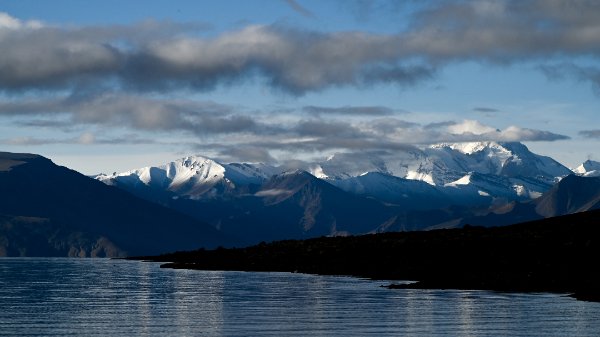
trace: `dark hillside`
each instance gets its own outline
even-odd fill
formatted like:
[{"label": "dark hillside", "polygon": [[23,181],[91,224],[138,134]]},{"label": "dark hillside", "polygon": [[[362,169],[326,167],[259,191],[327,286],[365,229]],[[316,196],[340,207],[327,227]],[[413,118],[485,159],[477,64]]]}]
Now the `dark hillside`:
[{"label": "dark hillside", "polygon": [[574,293],[581,298],[600,299],[600,271],[597,266],[600,255],[600,210],[570,215],[503,227],[472,227],[421,232],[387,233],[350,237],[338,237],[311,239],[303,241],[282,241],[240,249],[203,250],[170,254],[151,258],[156,261],[170,262],[164,267],[219,270],[276,271],[358,276],[379,279],[414,280],[420,281],[410,287],[440,288],[485,289],[508,291],[541,291]]},{"label": "dark hillside", "polygon": [[[0,203],[0,214],[5,215],[0,220],[0,252],[27,256],[68,255],[75,250],[77,255],[90,256],[104,242],[110,242],[100,255],[110,256],[128,254],[154,254],[170,250],[191,249],[231,244],[224,235],[208,225],[156,204],[145,201],[117,188],[109,186],[64,167],[57,166],[49,160],[40,156],[25,154],[0,153]],[[37,236],[35,246],[28,240],[27,235]],[[37,221],[25,220],[28,218],[46,219]],[[85,240],[77,240],[72,237],[85,237]],[[47,236],[44,243],[39,242],[43,236]]]}]

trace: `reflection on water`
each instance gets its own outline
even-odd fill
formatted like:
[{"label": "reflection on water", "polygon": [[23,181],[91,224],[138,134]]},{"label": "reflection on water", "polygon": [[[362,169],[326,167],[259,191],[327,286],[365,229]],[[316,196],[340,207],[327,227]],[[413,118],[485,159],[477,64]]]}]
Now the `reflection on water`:
[{"label": "reflection on water", "polygon": [[448,335],[471,336],[522,335],[595,336],[600,330],[600,304],[576,301],[564,296],[548,294],[518,294],[477,291],[407,290],[390,290],[378,287],[386,283],[343,277],[329,277],[282,273],[257,273],[173,270],[159,269],[157,264],[103,259],[84,259],[0,258],[0,335],[57,336],[163,335],[248,336],[323,336]]}]

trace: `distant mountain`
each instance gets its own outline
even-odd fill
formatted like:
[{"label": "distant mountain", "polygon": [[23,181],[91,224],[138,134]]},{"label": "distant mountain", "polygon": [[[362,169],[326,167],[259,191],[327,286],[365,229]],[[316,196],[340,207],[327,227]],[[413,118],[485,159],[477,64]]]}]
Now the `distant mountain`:
[{"label": "distant mountain", "polygon": [[286,172],[283,168],[261,164],[239,163],[223,163],[201,156],[186,157],[162,165],[95,177],[100,181],[123,189],[143,198],[176,210],[208,223],[227,233],[244,237],[246,243],[324,235],[349,234],[459,226],[469,219],[490,215],[495,221],[499,212],[507,222],[512,208],[527,212],[514,217],[524,221],[539,216],[531,207],[517,205],[540,196],[571,171],[553,159],[535,154],[519,143],[476,142],[474,143],[439,144],[421,149],[411,147],[389,154],[374,154],[338,153],[321,162],[307,163],[304,170]]},{"label": "distant mountain", "polygon": [[595,177],[600,176],[600,162],[589,160],[587,160],[579,166],[574,169],[572,171],[578,175],[586,177]]},{"label": "distant mountain", "polygon": [[345,191],[356,195],[370,197],[396,206],[400,209],[407,210],[414,210],[435,209],[445,207],[453,204],[453,200],[445,193],[438,188],[423,181],[401,178],[378,172],[369,172],[359,176],[344,179],[332,180],[325,180],[333,185]]},{"label": "distant mountain", "polygon": [[234,198],[196,200],[183,198],[170,199],[164,204],[176,210],[207,222],[224,232],[242,238],[246,244],[285,239],[298,239],[328,235],[344,235],[370,232],[390,219],[397,209],[387,206],[377,200],[363,197],[348,193],[304,171],[299,170],[274,175],[264,183],[253,193],[239,195]]},{"label": "distant mountain", "polygon": [[100,174],[95,178],[109,185],[114,185],[150,198],[152,194],[187,197],[193,199],[208,198],[246,192],[244,187],[250,185],[260,185],[276,172],[275,168],[266,165],[238,164],[221,164],[211,159],[199,156],[190,156],[156,167],[146,167],[122,173],[109,175]]},{"label": "distant mountain", "polygon": [[536,177],[553,182],[555,177],[560,177],[572,173],[568,168],[548,157],[537,155],[529,151],[525,145],[517,142],[473,142],[469,143],[445,143],[433,145],[423,149],[411,148],[395,152],[393,156],[384,157],[371,154],[364,158],[353,158],[346,154],[337,154],[330,157],[324,162],[314,164],[312,171],[319,178],[341,179],[358,176],[367,172],[380,172],[404,178],[426,181],[433,185],[443,185],[454,181],[470,172],[499,175],[506,177]]},{"label": "distant mountain", "polygon": [[522,222],[582,212],[591,210],[600,209],[600,177],[581,177],[573,174],[566,177],[556,184],[539,198],[525,202],[512,202],[493,209],[484,215],[474,216],[467,216],[459,220],[455,220],[453,224],[457,227],[467,224],[488,226],[493,225],[505,225]]},{"label": "distant mountain", "polygon": [[[329,157],[326,161],[310,165],[310,172],[320,178],[331,180],[341,180],[357,177],[369,172],[376,172],[407,179],[420,180],[439,187],[452,186],[451,193],[464,189],[463,195],[474,197],[487,194],[491,197],[498,196],[524,200],[538,197],[561,178],[572,173],[569,169],[551,158],[534,154],[522,143],[474,142],[472,143],[446,143],[433,145],[424,149],[411,148],[395,152],[393,156],[383,156],[371,154],[355,159],[355,155],[339,154]],[[491,190],[479,189],[479,182],[489,187],[490,181],[494,186]],[[354,189],[347,186],[348,191]],[[349,184],[338,184],[344,186]]]},{"label": "distant mountain", "polygon": [[38,155],[1,152],[0,157],[0,255],[21,256],[117,256],[161,253],[167,251],[231,245],[232,241],[213,227],[164,207],[135,197],[117,188],[111,187],[69,169],[55,165],[49,160]]},{"label": "distant mountain", "polygon": [[[372,197],[387,202],[407,204],[409,198],[414,206],[424,197],[429,200],[430,209],[438,208],[450,199],[457,205],[491,204],[497,198],[509,200],[527,200],[538,197],[562,177],[572,173],[569,169],[550,158],[531,153],[522,143],[479,142],[475,143],[440,144],[423,149],[411,148],[385,156],[370,154],[361,155],[342,153],[331,156],[325,161],[306,164],[305,171],[350,193]],[[224,164],[201,156],[192,156],[154,167],[147,167],[113,175],[99,175],[95,179],[114,185],[150,200],[180,197],[195,199],[222,198],[251,193],[275,174],[282,172],[282,168],[259,164],[237,163]],[[416,181],[424,182],[437,188],[428,188]]]}]

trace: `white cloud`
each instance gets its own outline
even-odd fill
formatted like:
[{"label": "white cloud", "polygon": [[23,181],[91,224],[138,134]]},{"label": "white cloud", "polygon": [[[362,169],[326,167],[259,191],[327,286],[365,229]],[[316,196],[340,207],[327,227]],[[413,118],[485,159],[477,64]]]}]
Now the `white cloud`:
[{"label": "white cloud", "polygon": [[0,12],[0,29],[11,29],[13,30],[26,28],[30,28],[34,29],[43,27],[43,25],[40,21],[32,20],[24,22],[18,19],[11,16],[7,13],[3,12]]},{"label": "white cloud", "polygon": [[489,133],[496,131],[496,129],[489,126],[484,125],[476,120],[465,120],[461,122],[447,126],[449,132],[453,134],[459,135],[468,133],[478,135]]}]

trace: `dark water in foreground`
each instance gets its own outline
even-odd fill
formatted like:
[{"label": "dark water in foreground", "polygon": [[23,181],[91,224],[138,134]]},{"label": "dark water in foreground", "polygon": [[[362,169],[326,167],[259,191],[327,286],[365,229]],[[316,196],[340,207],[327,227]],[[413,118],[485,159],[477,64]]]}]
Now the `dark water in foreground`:
[{"label": "dark water in foreground", "polygon": [[281,273],[216,272],[159,269],[157,264],[101,259],[80,259],[0,258],[0,335],[121,336],[141,335],[146,336],[202,336],[365,336],[416,336],[439,335],[462,336],[519,336],[544,335],[567,336],[596,336],[600,334],[600,303],[581,302],[559,295],[498,293],[482,291],[388,290],[378,286],[387,283],[343,277],[329,277]]}]

